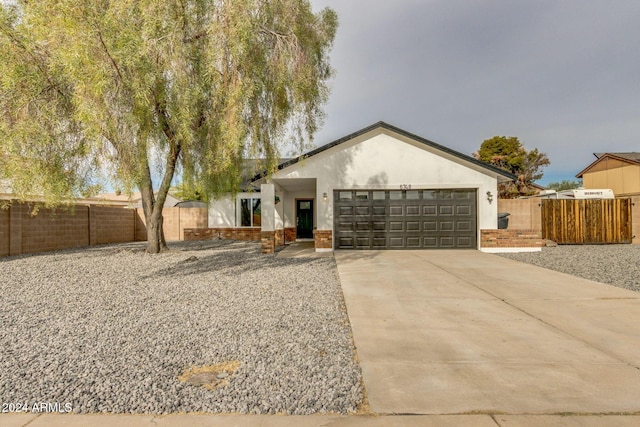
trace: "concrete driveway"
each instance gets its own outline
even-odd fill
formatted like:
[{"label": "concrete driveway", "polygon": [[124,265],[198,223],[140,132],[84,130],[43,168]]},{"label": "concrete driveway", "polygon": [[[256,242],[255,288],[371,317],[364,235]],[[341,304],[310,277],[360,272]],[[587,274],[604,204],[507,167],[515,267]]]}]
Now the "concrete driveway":
[{"label": "concrete driveway", "polygon": [[564,413],[599,414],[640,412],[640,294],[476,251],[336,251],[335,256],[372,412],[391,414],[453,414],[476,413],[507,414],[555,414]]}]

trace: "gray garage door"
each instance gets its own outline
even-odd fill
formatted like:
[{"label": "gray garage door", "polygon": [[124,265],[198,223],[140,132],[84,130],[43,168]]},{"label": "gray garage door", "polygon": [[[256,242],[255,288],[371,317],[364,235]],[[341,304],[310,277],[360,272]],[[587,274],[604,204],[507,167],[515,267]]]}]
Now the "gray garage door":
[{"label": "gray garage door", "polygon": [[475,249],[477,245],[477,206],[475,189],[457,189],[451,190],[426,189],[422,190],[334,190],[334,227],[335,245],[337,249],[381,249],[466,248]]}]

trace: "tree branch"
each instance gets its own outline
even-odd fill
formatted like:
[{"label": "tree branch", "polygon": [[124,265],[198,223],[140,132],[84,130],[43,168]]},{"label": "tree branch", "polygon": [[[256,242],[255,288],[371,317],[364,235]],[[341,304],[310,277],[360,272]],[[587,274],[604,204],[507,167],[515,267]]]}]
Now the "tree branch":
[{"label": "tree branch", "polygon": [[102,36],[101,30],[100,29],[97,23],[95,23],[96,28],[99,40],[106,54],[117,74],[121,82],[124,83],[124,78],[117,64],[106,45]]}]

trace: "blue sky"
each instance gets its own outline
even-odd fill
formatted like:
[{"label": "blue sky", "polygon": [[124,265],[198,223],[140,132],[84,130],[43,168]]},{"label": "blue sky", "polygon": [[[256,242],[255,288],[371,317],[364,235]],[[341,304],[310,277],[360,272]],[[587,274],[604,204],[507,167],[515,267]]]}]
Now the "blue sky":
[{"label": "blue sky", "polygon": [[548,154],[551,161],[540,184],[571,178],[594,160],[593,152],[608,151],[614,152],[639,151],[640,117],[640,2],[636,0],[582,1],[476,0],[311,0],[315,11],[327,6],[338,12],[340,25],[331,56],[336,75],[332,82],[332,94],[325,109],[327,116],[323,127],[316,136],[315,144],[322,145],[381,120],[466,154],[475,152],[484,140],[496,135],[517,136],[527,149],[537,148]]}]

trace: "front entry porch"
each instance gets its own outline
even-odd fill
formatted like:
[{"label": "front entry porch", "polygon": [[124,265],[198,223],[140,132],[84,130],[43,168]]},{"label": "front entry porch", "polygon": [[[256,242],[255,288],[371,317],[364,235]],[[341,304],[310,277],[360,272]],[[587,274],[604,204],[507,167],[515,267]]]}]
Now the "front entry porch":
[{"label": "front entry porch", "polygon": [[327,213],[324,204],[328,205],[326,192],[319,192],[316,178],[282,178],[280,179],[272,179],[261,185],[262,213],[261,236],[263,253],[273,253],[277,247],[291,243],[313,239],[313,247],[316,252],[333,251],[332,234],[331,230],[323,230],[318,227],[319,219],[324,219]]}]

